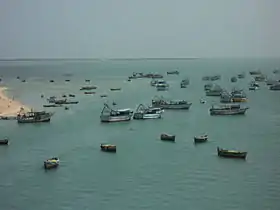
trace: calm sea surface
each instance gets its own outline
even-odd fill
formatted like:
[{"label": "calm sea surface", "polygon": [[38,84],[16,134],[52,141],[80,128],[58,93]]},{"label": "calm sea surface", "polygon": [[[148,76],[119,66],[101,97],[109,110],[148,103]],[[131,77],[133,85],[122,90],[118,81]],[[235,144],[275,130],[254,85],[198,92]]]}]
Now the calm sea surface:
[{"label": "calm sea surface", "polygon": [[[0,121],[1,137],[9,136],[11,144],[7,147],[0,146],[0,209],[7,210],[13,209],[20,210],[34,209],[39,210],[87,209],[118,210],[144,209],[159,210],[179,210],[183,209],[200,210],[270,210],[280,209],[280,126],[280,91],[269,91],[266,85],[262,84],[260,90],[249,92],[247,86],[252,77],[247,72],[259,68],[271,78],[273,68],[280,67],[280,59],[200,59],[194,60],[129,61],[52,61],[0,62],[0,71],[4,85],[9,87],[8,94],[39,110],[47,102],[39,97],[43,93],[46,97],[54,95],[59,96],[65,93],[73,93],[80,102],[66,110],[59,108],[48,109],[56,112],[50,123],[18,125],[15,121]],[[117,103],[119,108],[134,108],[140,103],[149,104],[154,95],[161,95],[172,99],[186,99],[193,103],[189,111],[165,111],[163,119],[107,124],[100,124],[99,117],[105,101]],[[229,90],[234,87],[244,88],[247,92],[249,109],[245,116],[210,116],[208,110],[211,104],[220,100],[215,97],[205,97],[201,76],[221,73],[223,80],[216,82]],[[171,86],[169,91],[159,93],[149,85],[150,79],[126,81],[127,77],[134,72],[157,72],[166,75],[166,71],[177,68],[181,71],[180,75],[164,76]],[[217,158],[216,146],[248,151],[247,161]],[[61,166],[55,170],[46,171],[42,168],[44,159],[57,155],[61,160]],[[85,79],[91,79],[91,83],[98,86],[96,95],[85,95],[78,90],[85,84]],[[100,152],[99,147],[102,142],[117,144],[118,153],[114,154]],[[204,132],[208,133],[210,142],[194,146],[192,137]],[[159,137],[162,132],[176,134],[176,143],[160,142]],[[229,82],[230,77],[246,71],[246,78],[234,83]],[[179,82],[186,77],[190,77],[190,86],[186,89],[180,89]],[[122,92],[110,92],[109,88],[122,87]],[[206,104],[198,103],[201,96],[207,100]],[[103,99],[98,96],[104,93],[108,94],[108,99]],[[26,79],[26,83],[21,83],[16,76]],[[63,81],[71,78],[69,84]],[[56,82],[50,83],[50,78]]]}]

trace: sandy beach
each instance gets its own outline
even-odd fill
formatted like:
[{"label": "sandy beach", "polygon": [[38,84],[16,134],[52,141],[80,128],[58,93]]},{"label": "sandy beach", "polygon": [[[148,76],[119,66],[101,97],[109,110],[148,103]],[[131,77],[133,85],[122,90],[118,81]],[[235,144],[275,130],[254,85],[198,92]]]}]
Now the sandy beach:
[{"label": "sandy beach", "polygon": [[24,105],[18,101],[17,101],[12,98],[7,97],[4,91],[8,89],[5,87],[0,87],[0,116],[3,117],[12,116],[16,116],[21,110],[24,111],[30,111],[30,108]]}]

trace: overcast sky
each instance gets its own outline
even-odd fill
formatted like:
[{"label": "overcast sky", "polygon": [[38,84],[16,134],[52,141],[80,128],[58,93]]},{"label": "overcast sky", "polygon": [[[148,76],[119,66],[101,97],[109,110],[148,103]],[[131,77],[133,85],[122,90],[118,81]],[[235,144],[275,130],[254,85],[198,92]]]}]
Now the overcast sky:
[{"label": "overcast sky", "polygon": [[14,0],[0,0],[0,58],[72,58],[149,57],[228,57],[280,56],[280,0],[152,0]]}]

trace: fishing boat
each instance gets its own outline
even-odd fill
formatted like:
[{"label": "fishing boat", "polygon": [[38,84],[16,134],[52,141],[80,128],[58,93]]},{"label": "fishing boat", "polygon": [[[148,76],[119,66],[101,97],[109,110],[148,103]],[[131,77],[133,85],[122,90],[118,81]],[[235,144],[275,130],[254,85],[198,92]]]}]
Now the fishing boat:
[{"label": "fishing boat", "polygon": [[274,72],[272,73],[276,74],[280,74],[280,69],[276,69],[272,71]]},{"label": "fishing boat", "polygon": [[95,86],[84,86],[79,89],[81,90],[93,90],[98,88]]},{"label": "fishing boat", "polygon": [[210,76],[203,76],[202,79],[204,81],[209,81],[210,80]]},{"label": "fishing boat", "polygon": [[219,75],[213,75],[215,76],[210,76],[210,80],[213,81],[220,80],[221,78],[221,76]]},{"label": "fishing boat", "polygon": [[164,112],[161,108],[157,108],[147,107],[142,104],[140,104],[137,108],[135,112],[134,111],[133,119],[137,119],[135,120],[142,119],[156,119],[161,118],[163,112]]},{"label": "fishing boat", "polygon": [[3,139],[0,139],[0,145],[8,145],[9,141],[9,139],[7,138]]},{"label": "fishing boat", "polygon": [[107,94],[101,94],[100,97],[103,98],[107,97]]},{"label": "fishing boat", "polygon": [[203,104],[207,103],[206,102],[206,100],[202,99],[200,99],[200,103]]},{"label": "fishing boat", "polygon": [[27,81],[25,80],[20,81],[23,82],[23,83]]},{"label": "fishing boat", "polygon": [[261,74],[262,75],[259,75],[255,76],[254,80],[258,82],[264,82],[266,80],[266,76],[265,76]]},{"label": "fishing boat", "polygon": [[260,87],[260,86],[256,81],[252,81],[248,84],[251,86],[256,87]]},{"label": "fishing boat", "polygon": [[53,113],[42,111],[37,112],[33,111],[17,115],[17,122],[20,123],[33,123],[48,122],[50,121],[53,114]]},{"label": "fishing boat", "polygon": [[158,84],[156,85],[157,91],[165,91],[169,89],[169,85],[167,84]]},{"label": "fishing boat", "polygon": [[254,91],[258,89],[258,87],[254,86],[249,86],[249,90],[254,90]]},{"label": "fishing boat", "polygon": [[63,105],[57,104],[47,104],[45,105],[42,106],[48,108],[51,107],[61,107]]},{"label": "fishing boat", "polygon": [[87,91],[89,92],[85,92],[83,93],[87,95],[92,94],[90,95],[97,93],[93,91]]},{"label": "fishing boat", "polygon": [[231,82],[237,82],[237,78],[235,77],[231,77]]},{"label": "fishing boat", "polygon": [[65,82],[70,82],[70,79],[66,79]]},{"label": "fishing boat", "polygon": [[60,162],[58,158],[57,157],[53,157],[53,158],[48,159],[45,161],[44,162],[44,168],[47,169],[57,168],[58,167]]},{"label": "fishing boat", "polygon": [[182,88],[186,88],[189,84],[189,79],[187,79],[189,78],[182,80],[180,84],[181,89]]},{"label": "fishing boat", "polygon": [[266,81],[266,85],[271,86],[269,85],[274,85],[278,83],[278,81],[274,79],[267,79]]},{"label": "fishing boat", "polygon": [[73,98],[74,97],[76,96],[73,94],[69,94],[68,96]]},{"label": "fishing boat", "polygon": [[165,99],[162,97],[157,97],[156,95],[152,101],[152,107],[158,108],[169,109],[184,109],[188,110],[191,106],[193,104],[189,102],[184,100],[169,100]]},{"label": "fishing boat", "polygon": [[101,144],[100,147],[101,150],[107,152],[111,152],[115,153],[116,151],[116,145],[108,144]]},{"label": "fishing boat", "polygon": [[222,149],[218,147],[217,148],[217,152],[218,156],[223,157],[231,158],[235,158],[246,159],[247,153],[248,152],[243,152],[235,150],[230,150]]},{"label": "fishing boat", "polygon": [[210,115],[244,115],[246,112],[248,108],[249,107],[245,107],[243,108],[238,104],[228,104],[224,105],[221,105],[217,106],[211,105],[213,106],[209,109]]},{"label": "fishing boat", "polygon": [[270,86],[270,90],[279,91],[280,89],[280,83],[276,84]]},{"label": "fishing boat", "polygon": [[245,94],[243,90],[241,90],[233,89],[231,93],[232,102],[246,102],[247,100],[246,94]]},{"label": "fishing boat", "polygon": [[111,91],[120,91],[122,89],[120,88],[110,88]]},{"label": "fishing boat", "polygon": [[53,80],[48,81],[52,83],[55,81]]},{"label": "fishing boat", "polygon": [[179,73],[179,71],[177,70],[173,71],[169,71],[168,70],[167,75],[175,75],[173,74],[178,75]]},{"label": "fishing boat", "polygon": [[232,97],[232,95],[226,91],[225,91],[223,92],[222,93],[220,99],[220,103],[232,103],[233,102]]},{"label": "fishing boat", "polygon": [[170,141],[175,142],[175,135],[172,135],[164,133],[165,134],[161,134],[160,139],[164,141]]},{"label": "fishing boat", "polygon": [[109,104],[104,103],[104,106],[102,111],[100,117],[101,122],[114,122],[129,121],[131,120],[133,113],[133,111],[132,110],[127,108],[128,109],[120,109],[116,110],[112,109],[107,105]]},{"label": "fishing boat", "polygon": [[215,85],[213,86],[212,87],[212,88],[205,91],[207,97],[208,96],[221,96],[221,95],[223,91],[223,90],[219,85]]},{"label": "fishing boat", "polygon": [[242,73],[237,75],[239,79],[245,78],[245,73]]},{"label": "fishing boat", "polygon": [[213,88],[214,84],[212,83],[208,83],[204,85],[204,89],[205,91],[210,90]]},{"label": "fishing boat", "polygon": [[194,143],[202,143],[207,141],[208,139],[208,135],[204,134],[206,135],[196,136],[194,138]]},{"label": "fishing boat", "polygon": [[90,82],[90,79],[85,79],[85,82]]},{"label": "fishing boat", "polygon": [[251,71],[249,72],[251,76],[252,75],[261,75],[263,73],[259,70],[255,71]]}]

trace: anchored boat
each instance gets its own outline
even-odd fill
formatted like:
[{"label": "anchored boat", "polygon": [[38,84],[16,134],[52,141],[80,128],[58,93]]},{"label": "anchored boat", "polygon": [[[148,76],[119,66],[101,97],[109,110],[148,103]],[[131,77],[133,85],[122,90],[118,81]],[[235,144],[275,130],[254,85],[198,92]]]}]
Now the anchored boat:
[{"label": "anchored boat", "polygon": [[37,112],[33,111],[22,114],[18,114],[17,119],[18,123],[35,123],[44,122],[48,122],[50,121],[53,114],[53,113],[42,111]]},{"label": "anchored boat", "polygon": [[189,84],[189,79],[188,78],[183,80],[182,80],[180,84],[181,88],[186,88]]},{"label": "anchored boat", "polygon": [[137,108],[135,112],[134,111],[133,119],[156,119],[161,118],[163,111],[161,108],[157,108],[147,107],[142,104],[140,104]]},{"label": "anchored boat", "polygon": [[160,139],[164,141],[170,141],[175,142],[175,135],[171,135],[167,134],[163,133],[165,134],[161,134]]},{"label": "anchored boat", "polygon": [[101,150],[107,152],[114,152],[115,154],[116,150],[116,145],[108,144],[101,144],[100,147]]},{"label": "anchored boat", "polygon": [[84,86],[79,89],[81,90],[93,90],[98,88],[95,86]]},{"label": "anchored boat", "polygon": [[58,158],[57,157],[53,157],[53,158],[48,159],[45,161],[44,162],[44,168],[46,169],[50,169],[58,167],[60,162]]},{"label": "anchored boat", "polygon": [[205,94],[206,92],[206,96],[221,96],[221,95],[223,91],[223,89],[218,85],[214,85],[211,87],[207,90],[206,90]]},{"label": "anchored boat", "polygon": [[167,74],[168,75],[176,74],[177,76],[179,73],[179,71],[177,70],[173,71],[168,71]]},{"label": "anchored boat", "polygon": [[248,107],[242,108],[241,107],[239,104],[225,104],[227,105],[214,106],[214,105],[209,109],[210,113],[210,115],[244,115],[249,108]]},{"label": "anchored boat", "polygon": [[117,122],[126,121],[130,121],[133,114],[133,111],[130,109],[120,109],[116,110],[112,109],[105,103],[102,111],[100,117],[101,122]]},{"label": "anchored boat", "polygon": [[194,143],[202,143],[207,141],[208,139],[208,135],[204,134],[206,135],[196,136],[194,138]]},{"label": "anchored boat", "polygon": [[217,150],[218,156],[222,157],[233,158],[237,158],[246,159],[247,153],[248,152],[243,152],[235,150],[230,150],[222,149],[218,147],[217,146]]},{"label": "anchored boat", "polygon": [[245,94],[243,90],[241,90],[233,89],[231,93],[232,102],[246,102],[247,100],[246,94]]},{"label": "anchored boat", "polygon": [[184,100],[167,100],[162,97],[155,97],[152,101],[152,107],[167,109],[189,109],[191,106],[193,104]]},{"label": "anchored boat", "polygon": [[7,138],[3,139],[0,139],[0,145],[8,145],[9,141],[9,139]]},{"label": "anchored boat", "polygon": [[231,77],[231,82],[237,82],[237,78],[235,77]]},{"label": "anchored boat", "polygon": [[270,86],[270,90],[276,90],[274,91],[279,90],[280,90],[280,83],[276,84]]}]

